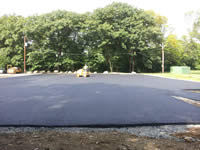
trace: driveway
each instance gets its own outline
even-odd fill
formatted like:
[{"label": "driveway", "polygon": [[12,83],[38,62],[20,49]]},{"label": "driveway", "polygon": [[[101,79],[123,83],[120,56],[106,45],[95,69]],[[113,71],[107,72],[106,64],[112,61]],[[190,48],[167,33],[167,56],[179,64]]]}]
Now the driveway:
[{"label": "driveway", "polygon": [[198,101],[200,100],[200,93],[185,92],[184,89],[200,89],[200,83],[161,78],[142,75],[107,75],[99,74],[93,75],[89,78],[76,78],[75,75],[55,74],[43,74],[45,75],[27,76],[15,78],[0,79],[0,126],[122,126],[162,124],[177,124],[200,123],[200,108],[175,99],[171,96],[180,96],[194,99]]}]

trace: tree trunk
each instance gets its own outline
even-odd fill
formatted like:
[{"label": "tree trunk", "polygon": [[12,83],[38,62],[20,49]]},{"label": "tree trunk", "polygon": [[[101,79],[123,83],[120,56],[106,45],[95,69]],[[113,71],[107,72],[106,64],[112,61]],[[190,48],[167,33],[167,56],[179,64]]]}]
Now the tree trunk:
[{"label": "tree trunk", "polygon": [[134,72],[135,70],[135,56],[132,56],[132,71],[130,72]]},{"label": "tree trunk", "polygon": [[110,58],[108,58],[109,68],[110,68],[110,72],[113,72],[113,68],[112,63]]},{"label": "tree trunk", "polygon": [[130,74],[132,71],[132,58],[133,57],[129,56],[129,70]]},{"label": "tree trunk", "polygon": [[[61,48],[59,48],[58,59],[59,64],[60,63],[61,55],[62,57],[62,52]],[[60,71],[60,65],[58,65],[58,71]]]}]

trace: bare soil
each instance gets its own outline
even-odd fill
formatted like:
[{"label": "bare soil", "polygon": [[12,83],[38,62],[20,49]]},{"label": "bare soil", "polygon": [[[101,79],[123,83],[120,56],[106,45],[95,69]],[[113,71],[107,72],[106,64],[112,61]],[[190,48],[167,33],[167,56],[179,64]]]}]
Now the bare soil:
[{"label": "bare soil", "polygon": [[178,133],[174,134],[174,136],[180,139],[183,139],[187,141],[187,139],[192,138],[193,138],[193,140],[200,142],[200,128],[198,127],[199,128],[192,127],[194,128],[189,128],[186,132],[182,133]]},{"label": "bare soil", "polygon": [[[27,132],[5,133],[0,133],[0,150],[176,150],[200,150],[200,128],[194,128],[184,133],[180,133],[173,135],[183,140],[178,141],[167,139],[157,139],[144,137],[140,137],[127,133],[122,133],[114,131],[110,132],[70,132],[48,131]],[[196,140],[186,140],[185,137],[189,137]]]}]

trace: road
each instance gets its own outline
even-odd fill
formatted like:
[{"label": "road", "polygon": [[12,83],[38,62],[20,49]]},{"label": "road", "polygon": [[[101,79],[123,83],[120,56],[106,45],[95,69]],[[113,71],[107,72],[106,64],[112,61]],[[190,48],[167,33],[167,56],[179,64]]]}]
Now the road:
[{"label": "road", "polygon": [[198,101],[200,100],[200,93],[185,92],[184,89],[200,89],[200,83],[161,78],[142,75],[107,75],[99,74],[93,75],[89,78],[77,78],[73,75],[57,74],[43,74],[45,75],[27,76],[15,78],[0,79],[0,126],[127,126],[161,124],[175,124],[200,123],[200,108],[175,99],[171,96],[181,96],[194,99]]}]

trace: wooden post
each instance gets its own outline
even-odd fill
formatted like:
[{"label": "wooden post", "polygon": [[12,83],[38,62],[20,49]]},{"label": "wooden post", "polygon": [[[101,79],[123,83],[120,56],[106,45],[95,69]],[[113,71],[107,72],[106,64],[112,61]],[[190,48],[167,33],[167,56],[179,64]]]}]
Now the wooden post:
[{"label": "wooden post", "polygon": [[26,73],[26,37],[24,35],[24,73]]},{"label": "wooden post", "polygon": [[166,72],[165,71],[164,66],[165,57],[164,59],[164,44],[162,42],[162,73]]}]

